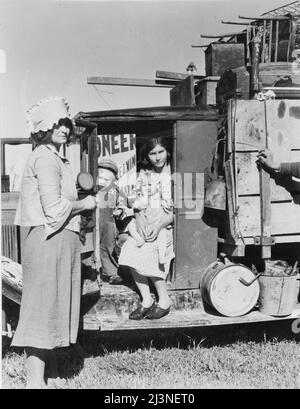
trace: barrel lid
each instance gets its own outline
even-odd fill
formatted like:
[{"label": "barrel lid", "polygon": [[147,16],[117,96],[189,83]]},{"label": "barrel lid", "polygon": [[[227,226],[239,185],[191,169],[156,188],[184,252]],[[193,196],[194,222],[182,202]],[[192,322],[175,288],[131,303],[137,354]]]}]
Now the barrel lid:
[{"label": "barrel lid", "polygon": [[221,270],[217,274],[212,282],[210,289],[210,297],[212,304],[217,311],[226,316],[240,316],[249,312],[256,305],[259,295],[259,284],[256,279],[251,285],[247,286],[241,282],[241,279],[249,283],[256,277],[251,270],[244,266],[236,264],[231,264],[226,266]]}]

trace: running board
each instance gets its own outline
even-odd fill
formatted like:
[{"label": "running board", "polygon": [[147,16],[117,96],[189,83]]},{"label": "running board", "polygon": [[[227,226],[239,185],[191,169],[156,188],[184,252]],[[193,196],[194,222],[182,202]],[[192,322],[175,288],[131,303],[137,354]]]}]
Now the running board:
[{"label": "running board", "polygon": [[[300,318],[300,305],[299,308],[295,309],[291,315],[282,317],[274,317],[266,315],[258,311],[253,311],[243,316],[237,317],[226,317],[205,312],[198,310],[176,310],[172,311],[166,316],[157,320],[151,320],[145,319],[138,321],[131,320],[123,316],[103,316],[103,317],[87,314],[84,318],[84,329],[91,330],[111,331],[122,330],[136,330],[159,329],[191,328],[208,326],[227,325],[260,322],[264,322],[290,320]],[[300,324],[296,327],[300,329]]]}]

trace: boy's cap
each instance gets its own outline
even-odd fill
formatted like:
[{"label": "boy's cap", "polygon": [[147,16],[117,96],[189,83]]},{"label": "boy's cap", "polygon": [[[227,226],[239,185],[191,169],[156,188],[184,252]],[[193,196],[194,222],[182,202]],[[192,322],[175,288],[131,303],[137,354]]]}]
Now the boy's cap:
[{"label": "boy's cap", "polygon": [[118,167],[117,165],[112,159],[108,158],[102,158],[104,159],[100,159],[98,163],[98,168],[102,168],[107,169],[111,171],[115,174],[116,178],[118,175]]}]

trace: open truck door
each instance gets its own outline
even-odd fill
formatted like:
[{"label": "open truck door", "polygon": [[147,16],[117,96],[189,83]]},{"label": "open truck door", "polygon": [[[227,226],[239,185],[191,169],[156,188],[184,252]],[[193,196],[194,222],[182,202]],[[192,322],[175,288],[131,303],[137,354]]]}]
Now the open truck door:
[{"label": "open truck door", "polygon": [[198,288],[201,278],[201,274],[208,265],[217,258],[217,229],[209,223],[204,210],[205,174],[211,165],[211,160],[217,137],[217,122],[213,120],[206,120],[200,121],[177,121],[174,129],[175,135],[175,171],[180,180],[174,191],[175,197],[175,278],[173,285],[175,289]]},{"label": "open truck door", "polygon": [[163,135],[169,137],[173,152],[172,175],[174,175],[175,225],[174,241],[175,245],[175,263],[169,276],[170,280],[170,288],[179,289],[198,288],[201,278],[201,273],[207,265],[217,258],[217,229],[211,226],[205,218],[204,207],[204,173],[211,165],[212,154],[217,140],[217,118],[216,111],[212,109],[199,110],[195,107],[180,106],[174,107],[141,108],[129,110],[105,111],[86,113],[81,113],[81,118],[97,123],[99,136],[103,134],[114,139],[115,135],[127,133],[135,135],[137,153],[139,159],[139,151],[148,138],[154,135]]}]

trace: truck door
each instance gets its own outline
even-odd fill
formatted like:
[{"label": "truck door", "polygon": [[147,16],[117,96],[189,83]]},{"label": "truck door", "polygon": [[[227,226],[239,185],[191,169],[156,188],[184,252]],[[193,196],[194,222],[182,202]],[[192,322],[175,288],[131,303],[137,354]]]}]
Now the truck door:
[{"label": "truck door", "polygon": [[217,121],[177,121],[175,125],[175,159],[174,168],[178,178],[175,182],[174,190],[175,204],[175,252],[176,256],[175,261],[175,276],[173,284],[175,289],[194,288],[199,287],[199,283],[201,278],[201,274],[208,265],[216,259],[217,255],[217,229],[209,226],[204,220],[203,214],[204,206],[204,171],[211,166],[212,155],[217,139]]}]

